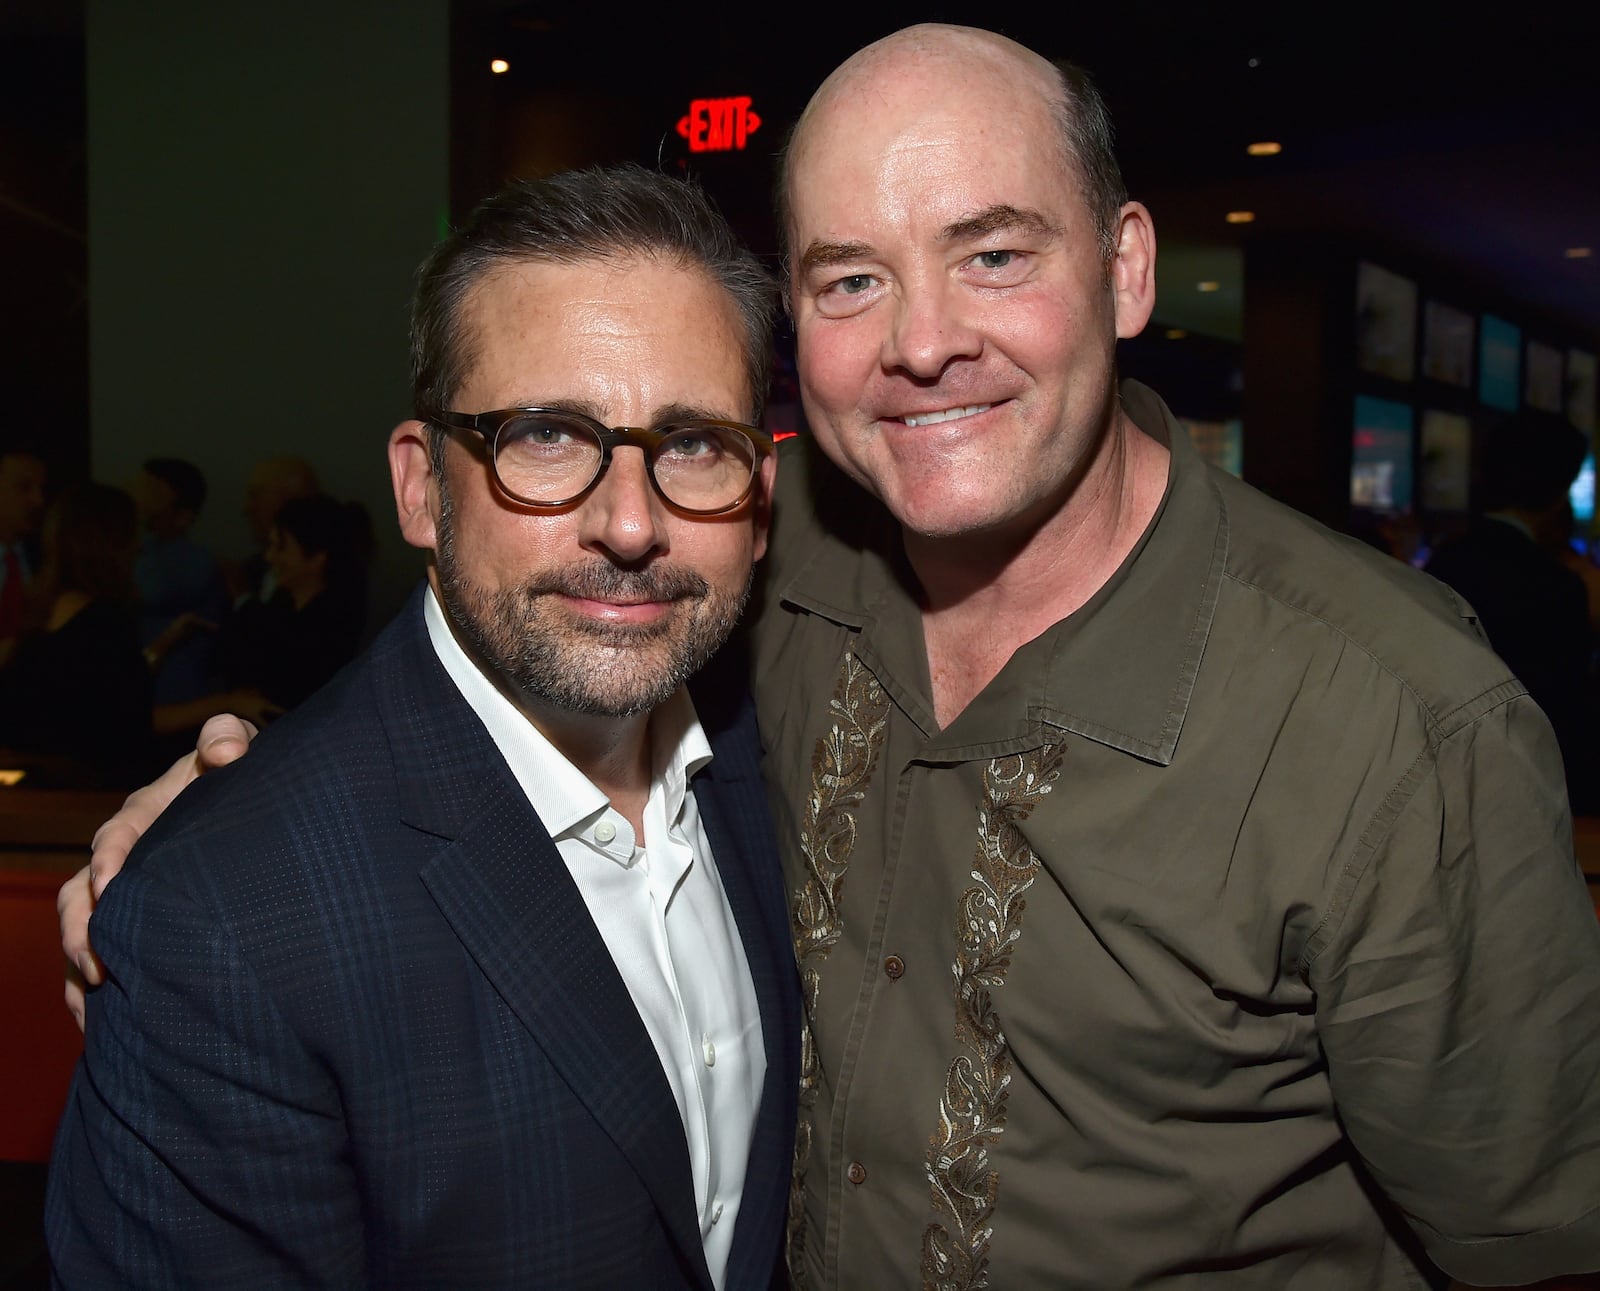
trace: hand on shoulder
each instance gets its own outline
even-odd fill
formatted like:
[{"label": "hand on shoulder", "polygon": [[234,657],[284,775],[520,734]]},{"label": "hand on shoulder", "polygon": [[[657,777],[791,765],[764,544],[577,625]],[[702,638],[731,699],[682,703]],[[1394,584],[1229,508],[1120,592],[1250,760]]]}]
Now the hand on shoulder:
[{"label": "hand on shoulder", "polygon": [[258,730],[254,722],[226,713],[212,717],[202,726],[194,752],[181,756],[162,776],[130,794],[119,811],[100,826],[93,838],[91,860],[59,889],[57,904],[62,947],[68,961],[65,1001],[79,1027],[83,1028],[86,990],[101,983],[105,972],[89,941],[89,917],[107,885],[120,871],[134,845],[155,820],[188,784],[205,772],[229,764],[244,754]]}]

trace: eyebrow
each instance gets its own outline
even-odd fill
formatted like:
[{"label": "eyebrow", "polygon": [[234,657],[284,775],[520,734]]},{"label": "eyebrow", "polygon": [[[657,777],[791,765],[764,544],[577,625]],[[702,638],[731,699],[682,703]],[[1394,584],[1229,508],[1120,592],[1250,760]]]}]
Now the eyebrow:
[{"label": "eyebrow", "polygon": [[[947,244],[1009,231],[1044,237],[1056,237],[1061,230],[1038,211],[1002,204],[995,204],[946,225],[940,232],[940,241]],[[816,240],[807,247],[799,262],[801,274],[807,274],[817,270],[870,260],[874,250],[868,243],[857,241],[832,242]]]},{"label": "eyebrow", "polygon": [[806,249],[800,260],[801,273],[807,274],[815,270],[868,259],[871,255],[871,247],[863,242],[833,242],[813,241]]},{"label": "eyebrow", "polygon": [[1045,237],[1053,237],[1059,233],[1058,227],[1035,210],[1019,208],[1006,204],[995,204],[947,225],[941,232],[941,239],[947,243],[979,238],[1001,232],[1011,231]]}]

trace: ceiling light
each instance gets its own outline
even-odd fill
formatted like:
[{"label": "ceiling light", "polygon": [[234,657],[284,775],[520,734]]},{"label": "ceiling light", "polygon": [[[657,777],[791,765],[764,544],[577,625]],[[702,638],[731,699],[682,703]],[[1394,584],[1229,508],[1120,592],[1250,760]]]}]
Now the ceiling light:
[{"label": "ceiling light", "polygon": [[1181,340],[1186,338],[1188,334],[1186,330],[1181,328],[1170,328],[1165,331],[1165,338],[1169,340]]},{"label": "ceiling light", "polygon": [[1212,280],[1205,280],[1197,283],[1197,290],[1203,293],[1212,293],[1220,290],[1221,285],[1218,281]]},{"label": "ceiling light", "polygon": [[1258,141],[1248,144],[1246,150],[1249,156],[1273,156],[1282,152],[1282,144],[1275,141]]},{"label": "ceiling light", "polygon": [[509,69],[509,64],[506,60],[498,58],[491,61],[490,67],[493,74],[505,74]]},{"label": "ceiling light", "polygon": [[1234,210],[1226,213],[1225,219],[1228,224],[1245,224],[1253,222],[1256,217],[1254,211],[1244,210]]},{"label": "ceiling light", "polygon": [[1594,254],[1594,248],[1586,246],[1567,248],[1564,253],[1566,259],[1585,259],[1592,258]]}]

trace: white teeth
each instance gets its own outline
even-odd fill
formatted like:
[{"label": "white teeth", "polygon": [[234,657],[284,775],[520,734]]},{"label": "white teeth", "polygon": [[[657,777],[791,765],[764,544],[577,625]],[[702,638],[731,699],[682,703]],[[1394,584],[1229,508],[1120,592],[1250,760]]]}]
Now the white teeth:
[{"label": "white teeth", "polygon": [[904,417],[904,422],[909,427],[919,427],[977,414],[989,409],[993,404],[981,404]]}]

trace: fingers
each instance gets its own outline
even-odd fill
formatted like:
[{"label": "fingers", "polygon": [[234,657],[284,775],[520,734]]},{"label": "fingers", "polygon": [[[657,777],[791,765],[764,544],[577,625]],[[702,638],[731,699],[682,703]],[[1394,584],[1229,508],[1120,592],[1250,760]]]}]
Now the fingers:
[{"label": "fingers", "polygon": [[156,780],[130,794],[119,811],[99,827],[92,841],[92,852],[89,868],[94,899],[98,899],[107,884],[119,871],[137,840],[177,794],[201,773],[199,753],[182,755]]},{"label": "fingers", "polygon": [[[135,795],[131,795],[119,813],[101,825],[94,836],[90,862],[85,871],[89,877],[91,904],[99,899],[109,881],[118,874],[137,840],[159,813],[159,808],[153,808],[136,819],[128,814]],[[147,786],[143,793],[155,786]]]},{"label": "fingers", "polygon": [[67,967],[64,995],[67,1008],[74,1019],[80,1031],[84,1032],[85,1020],[86,994],[83,979],[74,966],[70,964]]},{"label": "fingers", "polygon": [[99,985],[104,978],[103,967],[89,946],[88,925],[95,901],[89,866],[85,866],[62,885],[57,898],[58,918],[63,951],[67,960],[65,988],[65,1003],[81,1030],[84,1024],[85,994],[88,987]]},{"label": "fingers", "polygon": [[66,881],[58,891],[57,908],[63,950],[69,962],[76,965],[89,985],[99,984],[100,976],[98,961],[94,961],[88,938],[88,921],[96,900],[91,888],[89,867],[85,866]]},{"label": "fingers", "polygon": [[247,751],[248,745],[258,732],[257,725],[245,719],[225,712],[212,717],[206,721],[197,740],[196,755],[199,764],[197,771],[216,769],[233,761]]},{"label": "fingers", "polygon": [[258,731],[255,724],[227,713],[210,718],[201,729],[195,752],[178,758],[159,778],[128,795],[119,811],[94,833],[90,863],[66,882],[58,892],[57,907],[63,950],[69,963],[65,993],[66,1005],[82,1028],[85,990],[100,984],[104,976],[103,967],[90,946],[88,924],[94,906],[122,867],[139,838],[179,793],[202,773],[228,764],[243,754]]}]

